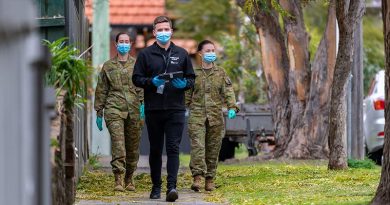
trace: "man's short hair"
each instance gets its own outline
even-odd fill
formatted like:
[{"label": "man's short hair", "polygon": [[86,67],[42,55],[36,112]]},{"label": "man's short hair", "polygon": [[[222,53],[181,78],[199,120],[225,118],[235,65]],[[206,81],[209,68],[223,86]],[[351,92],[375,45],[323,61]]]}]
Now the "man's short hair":
[{"label": "man's short hair", "polygon": [[156,25],[157,24],[161,23],[168,22],[171,28],[172,28],[172,21],[166,16],[159,16],[157,17],[156,17],[153,23],[153,29],[155,29]]}]

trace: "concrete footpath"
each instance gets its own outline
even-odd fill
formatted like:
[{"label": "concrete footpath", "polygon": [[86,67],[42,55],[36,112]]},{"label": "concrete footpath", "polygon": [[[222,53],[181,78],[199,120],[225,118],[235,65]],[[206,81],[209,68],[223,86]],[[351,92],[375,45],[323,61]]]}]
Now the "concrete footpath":
[{"label": "concrete footpath", "polygon": [[137,199],[133,199],[133,201],[123,202],[120,201],[116,202],[112,202],[108,203],[99,201],[87,200],[83,200],[75,204],[78,205],[163,205],[167,204],[184,205],[215,205],[215,203],[211,203],[203,201],[201,196],[204,195],[200,193],[196,193],[190,190],[180,190],[179,195],[179,199],[175,202],[174,203],[165,201],[165,194],[162,193],[162,198],[158,200],[150,200],[149,197],[149,193],[147,193],[143,194],[143,196]]},{"label": "concrete footpath", "polygon": [[[184,205],[218,205],[215,203],[206,202],[203,200],[207,195],[204,193],[197,193],[189,189],[179,189],[179,198],[175,203],[165,201],[165,193],[161,192],[161,199],[157,200],[153,200],[149,199],[149,193],[142,193],[136,198],[131,198],[131,202],[126,199],[126,201],[118,197],[118,201],[108,202],[110,203],[100,201],[92,200],[81,200],[75,203],[78,205],[137,205],[163,205],[167,204]],[[150,173],[148,161],[148,156],[144,155],[141,155],[138,164],[137,173]],[[111,168],[110,163],[111,157],[103,157],[99,160],[102,166],[101,169],[106,172],[111,172]],[[163,157],[163,173],[166,172],[166,167],[165,169],[166,161],[166,157]],[[188,171],[189,168],[183,167],[178,171],[181,172]]]}]

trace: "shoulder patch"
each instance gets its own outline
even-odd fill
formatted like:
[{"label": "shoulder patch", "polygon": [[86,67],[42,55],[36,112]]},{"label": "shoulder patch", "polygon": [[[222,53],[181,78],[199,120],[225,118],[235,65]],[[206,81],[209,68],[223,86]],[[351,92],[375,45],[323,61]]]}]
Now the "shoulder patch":
[{"label": "shoulder patch", "polygon": [[232,83],[229,77],[227,76],[225,76],[225,81],[226,85],[232,85]]}]

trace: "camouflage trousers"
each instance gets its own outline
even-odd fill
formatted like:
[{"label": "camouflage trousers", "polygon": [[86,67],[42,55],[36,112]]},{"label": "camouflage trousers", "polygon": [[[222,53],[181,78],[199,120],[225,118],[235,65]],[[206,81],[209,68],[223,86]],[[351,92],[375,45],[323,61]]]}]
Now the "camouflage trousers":
[{"label": "camouflage trousers", "polygon": [[199,175],[203,176],[207,178],[214,178],[216,174],[219,153],[224,135],[225,134],[224,123],[212,126],[209,125],[209,121],[207,119],[203,122],[199,121],[196,122],[190,121],[189,126],[189,135],[191,142],[191,151],[190,168],[193,176]]},{"label": "camouflage trousers", "polygon": [[126,175],[132,175],[136,169],[139,158],[139,148],[141,131],[142,125],[138,115],[132,116],[128,115],[126,119],[122,119],[118,118],[114,119],[105,119],[108,130],[110,134],[111,140],[111,147],[112,159],[111,164],[113,173],[115,174],[119,173],[120,174],[126,173]]}]

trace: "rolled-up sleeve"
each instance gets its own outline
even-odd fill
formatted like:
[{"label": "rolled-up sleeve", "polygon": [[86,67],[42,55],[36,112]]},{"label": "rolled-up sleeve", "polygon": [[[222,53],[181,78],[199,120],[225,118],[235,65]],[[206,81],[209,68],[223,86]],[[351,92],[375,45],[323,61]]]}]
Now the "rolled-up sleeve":
[{"label": "rolled-up sleeve", "polygon": [[237,112],[241,111],[240,110],[236,104],[236,100],[234,91],[231,80],[230,79],[225,72],[224,77],[223,88],[223,91],[222,91],[225,103],[228,109],[233,109]]},{"label": "rolled-up sleeve", "polygon": [[103,111],[105,106],[108,93],[109,89],[108,80],[105,72],[103,66],[103,68],[99,74],[98,79],[97,86],[95,92],[95,98],[94,107],[97,113],[98,118],[99,117],[103,117]]}]

